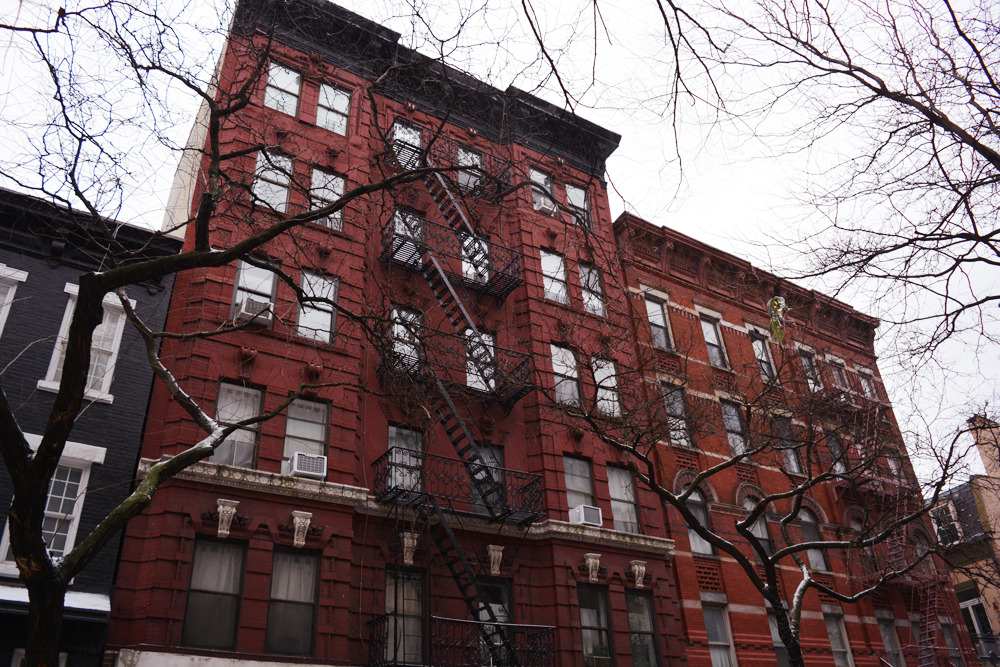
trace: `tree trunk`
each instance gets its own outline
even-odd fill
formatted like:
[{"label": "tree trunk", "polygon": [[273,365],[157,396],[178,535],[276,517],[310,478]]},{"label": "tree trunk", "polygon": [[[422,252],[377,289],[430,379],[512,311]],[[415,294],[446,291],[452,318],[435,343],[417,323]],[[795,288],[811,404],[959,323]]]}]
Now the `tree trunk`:
[{"label": "tree trunk", "polygon": [[788,613],[779,600],[777,605],[772,603],[772,607],[777,626],[778,634],[785,647],[788,656],[789,664],[793,667],[805,667],[805,665],[797,633],[792,633],[788,618]]},{"label": "tree trunk", "polygon": [[35,582],[28,585],[29,597],[29,630],[25,655],[25,667],[59,667],[59,651],[64,609],[65,584],[52,580],[40,582]]}]

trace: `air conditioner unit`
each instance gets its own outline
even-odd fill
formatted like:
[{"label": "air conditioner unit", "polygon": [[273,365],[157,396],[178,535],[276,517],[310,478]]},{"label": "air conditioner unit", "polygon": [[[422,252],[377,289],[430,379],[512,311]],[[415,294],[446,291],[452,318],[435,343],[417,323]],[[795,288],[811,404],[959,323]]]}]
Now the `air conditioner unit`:
[{"label": "air conditioner unit", "polygon": [[570,523],[600,527],[603,525],[602,514],[600,507],[586,505],[579,505],[569,510],[569,519]]},{"label": "air conditioner unit", "polygon": [[271,314],[269,310],[271,306],[270,302],[251,298],[247,298],[240,302],[237,306],[234,318],[237,322],[242,322],[253,321],[260,324],[267,324],[271,322]]},{"label": "air conditioner unit", "polygon": [[304,477],[322,480],[325,479],[327,470],[327,456],[309,454],[304,452],[295,452],[291,460],[290,469],[290,475],[298,477]]}]

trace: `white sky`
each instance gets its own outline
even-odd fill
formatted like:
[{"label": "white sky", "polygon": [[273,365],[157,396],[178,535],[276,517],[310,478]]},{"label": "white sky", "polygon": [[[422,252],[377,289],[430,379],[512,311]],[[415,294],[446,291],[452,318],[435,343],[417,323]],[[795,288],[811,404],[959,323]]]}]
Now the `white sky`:
[{"label": "white sky", "polygon": [[[769,269],[769,258],[788,259],[787,245],[817,221],[813,208],[797,203],[810,168],[830,157],[814,152],[769,155],[773,149],[756,127],[739,119],[716,123],[710,105],[683,99],[677,129],[684,170],[676,158],[671,114],[666,96],[671,64],[665,45],[662,20],[653,1],[601,0],[597,34],[592,1],[543,0],[530,4],[566,84],[581,101],[579,114],[622,135],[621,146],[608,162],[612,215],[626,209],[654,223],[670,227]],[[341,5],[403,33],[402,43],[433,55],[433,42],[419,36],[456,37],[448,42],[447,61],[502,89],[511,84],[560,104],[561,97],[540,61],[518,3],[498,4],[461,14],[454,0],[412,0],[409,8],[394,0],[344,0]],[[918,376],[903,370],[892,354],[892,341],[879,339],[880,368],[901,422],[907,427],[942,437],[996,396],[1000,362],[996,347],[973,352],[978,338],[944,351],[939,368],[925,367]],[[132,137],[122,139],[122,151],[138,146],[145,165],[132,171],[135,179],[120,211],[106,211],[123,219],[159,226],[178,155],[144,139],[139,126]],[[46,100],[44,83],[17,49],[24,43],[12,38],[0,51],[0,141],[31,153],[15,122],[38,114],[33,99]],[[165,121],[176,141],[184,142],[197,101],[172,87],[174,117]],[[877,316],[893,305],[876,299],[863,287],[840,296],[856,309]],[[184,53],[194,62],[215,62],[203,51],[220,47],[219,38],[186,42]],[[43,5],[26,1],[0,12],[5,23],[13,20],[10,11],[33,12]],[[725,71],[715,73],[725,95],[753,82],[727,80]],[[186,19],[196,11],[212,20],[219,12],[207,1],[187,10]],[[711,99],[708,89],[693,91],[703,102]]]}]

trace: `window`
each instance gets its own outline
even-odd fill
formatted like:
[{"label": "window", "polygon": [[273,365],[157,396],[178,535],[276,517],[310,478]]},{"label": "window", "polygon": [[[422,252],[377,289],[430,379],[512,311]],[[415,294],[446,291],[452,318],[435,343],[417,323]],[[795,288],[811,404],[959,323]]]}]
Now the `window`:
[{"label": "window", "polygon": [[838,436],[831,432],[826,432],[825,438],[831,459],[831,470],[837,474],[845,474],[847,471],[847,463],[845,459],[844,450],[843,446]]},{"label": "window", "polygon": [[186,646],[211,649],[232,650],[236,649],[237,629],[242,574],[244,567],[244,549],[241,545],[204,539],[196,539],[181,643]]},{"label": "window", "polygon": [[388,442],[390,473],[390,489],[409,491],[422,491],[424,487],[423,480],[423,434],[418,431],[390,425],[388,429]]},{"label": "window", "polygon": [[786,471],[796,474],[802,474],[803,471],[794,436],[793,428],[790,419],[786,417],[777,417],[773,419],[773,430],[775,438],[775,446],[781,451],[782,457]]},{"label": "window", "polygon": [[275,283],[275,274],[268,270],[248,263],[241,260],[238,265],[237,285],[233,309],[233,320],[242,322],[247,321],[262,325],[269,325],[271,321],[274,303]]},{"label": "window", "polygon": [[726,607],[720,606],[703,605],[703,612],[712,663],[712,667],[731,667],[735,664],[732,654],[732,643],[728,620]]},{"label": "window", "polygon": [[301,87],[301,78],[300,73],[271,61],[269,67],[268,78],[265,91],[264,102],[265,106],[282,112],[294,116],[297,112]]},{"label": "window", "polygon": [[710,364],[720,368],[728,368],[719,329],[718,321],[709,317],[702,315],[700,319],[704,338],[707,346]]},{"label": "window", "polygon": [[461,189],[467,192],[473,191],[480,184],[482,169],[482,154],[475,150],[464,146],[458,146],[457,151],[457,165],[465,168],[459,171],[457,175],[458,184]]},{"label": "window", "polygon": [[[221,383],[219,389],[218,400],[216,408],[216,419],[222,426],[229,426],[260,415],[261,409],[262,392],[257,389],[229,383]],[[218,445],[213,453],[207,460],[211,462],[251,469],[254,465],[260,422],[236,429],[223,441]]]},{"label": "window", "polygon": [[608,416],[621,416],[621,405],[615,365],[612,361],[598,358],[594,358],[592,362],[596,391],[596,406],[599,413]]},{"label": "window", "polygon": [[886,463],[889,471],[894,477],[899,478],[903,473],[903,468],[901,455],[899,451],[894,449],[888,449],[885,453]]},{"label": "window", "polygon": [[844,362],[838,359],[827,357],[827,361],[835,386],[840,389],[849,389],[849,385],[846,373]]},{"label": "window", "polygon": [[350,94],[347,90],[323,83],[320,87],[317,111],[317,124],[340,135],[347,135],[350,101]]},{"label": "window", "polygon": [[591,228],[591,220],[588,193],[586,189],[568,183],[565,187],[567,199],[567,204],[573,223],[581,227]]},{"label": "window", "polygon": [[410,372],[417,372],[420,360],[422,348],[421,341],[423,315],[418,311],[403,307],[393,307],[390,314],[390,336],[392,343],[392,352],[395,362],[403,370]]},{"label": "window", "polygon": [[[685,504],[690,512],[693,514],[699,525],[703,526],[710,531],[711,527],[708,510],[704,495],[699,490],[693,490],[689,496]],[[688,534],[691,551],[696,554],[711,554],[715,552],[710,542],[697,533],[695,529],[689,526],[688,529]]]},{"label": "window", "polygon": [[693,448],[694,444],[691,438],[687,418],[683,387],[665,383],[662,385],[667,425],[670,441],[677,446]]},{"label": "window", "polygon": [[873,399],[877,398],[877,392],[874,378],[869,371],[859,369],[857,376],[864,396]]},{"label": "window", "polygon": [[634,667],[657,667],[659,662],[657,635],[655,628],[650,595],[627,590],[625,594],[629,628],[632,659]]},{"label": "window", "polygon": [[611,502],[612,515],[614,520],[614,530],[631,533],[639,533],[638,512],[634,477],[629,469],[608,465],[607,470]]},{"label": "window", "polygon": [[665,303],[651,298],[647,296],[645,302],[647,317],[650,326],[653,345],[662,349],[671,349],[671,338],[669,332],[668,321]]},{"label": "window", "polygon": [[841,615],[823,614],[826,626],[836,667],[853,667],[853,663]]},{"label": "window", "polygon": [[614,663],[608,616],[607,591],[597,587],[581,584],[578,589],[580,612],[580,618],[583,653],[583,663],[585,667],[611,667]]},{"label": "window", "polygon": [[413,213],[396,209],[393,220],[394,230],[392,259],[407,266],[418,268],[423,264],[424,258],[423,250],[425,227],[425,222],[423,218]]},{"label": "window", "polygon": [[424,627],[423,578],[421,574],[405,572],[386,572],[386,613],[388,617],[386,652],[386,661],[392,664],[424,664]]},{"label": "window", "polygon": [[774,366],[770,355],[767,336],[755,330],[750,330],[750,336],[752,345],[762,379],[765,383],[774,381],[776,376]]},{"label": "window", "polygon": [[[48,488],[42,527],[42,536],[51,557],[56,558],[62,557],[74,548],[90,471],[90,461],[70,461],[64,456],[54,472]],[[18,574],[14,560],[14,554],[9,541],[9,526],[2,543],[4,557],[0,567],[0,571],[14,575]]]},{"label": "window", "polygon": [[335,326],[335,306],[338,296],[338,279],[327,277],[303,271],[301,287],[306,299],[319,299],[323,300],[300,304],[297,322],[297,335],[326,343],[331,343]]},{"label": "window", "polygon": [[554,380],[555,398],[557,402],[567,404],[578,404],[580,400],[580,389],[576,361],[573,351],[567,348],[551,344],[550,348],[552,357]]},{"label": "window", "polygon": [[[816,516],[811,510],[803,509],[799,511],[799,515],[804,543],[817,543],[823,541]],[[811,548],[806,550],[808,562],[812,568],[824,571],[828,570],[828,568],[823,549],[819,548]]]},{"label": "window", "polygon": [[543,277],[544,295],[546,299],[565,304],[568,303],[568,294],[564,258],[560,255],[541,250],[541,261]]},{"label": "window", "polygon": [[599,270],[595,267],[591,265],[580,263],[579,268],[580,278],[582,289],[583,304],[585,311],[603,317],[606,313],[604,295],[601,283],[601,275]]},{"label": "window", "polygon": [[551,175],[547,173],[530,167],[529,174],[531,184],[532,202],[534,210],[552,214],[556,209],[553,186]]},{"label": "window", "polygon": [[722,400],[720,403],[724,424],[731,450],[734,456],[740,456],[745,454],[747,450],[747,446],[743,421],[741,413],[741,406],[735,403]]},{"label": "window", "polygon": [[878,625],[886,653],[887,660],[891,667],[905,667],[902,649],[895,626],[894,620],[890,618],[879,618]]},{"label": "window", "polygon": [[479,285],[489,282],[491,269],[489,241],[485,238],[464,233],[460,233],[459,238],[461,249],[463,278]]},{"label": "window", "polygon": [[[766,555],[770,557],[773,553],[773,545],[768,530],[766,518],[766,513],[763,513],[749,528],[751,533],[763,549]],[[758,498],[749,497],[744,500],[743,506],[748,513],[753,511],[760,502]],[[753,552],[755,556],[759,556],[755,548]]]},{"label": "window", "polygon": [[822,388],[822,385],[816,365],[815,360],[815,356],[810,352],[802,351],[800,354],[800,359],[803,367],[807,382],[810,391],[817,391]]},{"label": "window", "polygon": [[[101,323],[94,329],[91,339],[91,352],[85,388],[85,397],[110,403],[113,399],[110,391],[125,324],[125,315],[117,296],[109,295],[104,298],[103,305],[104,312]],[[58,391],[63,369],[68,340],[69,330],[75,310],[79,286],[67,283],[63,289],[69,294],[63,317],[45,378],[38,382],[38,387],[45,390]]]},{"label": "window", "polygon": [[488,504],[494,507],[502,507],[506,502],[506,488],[504,484],[504,453],[502,449],[491,445],[479,444],[477,447],[483,464],[487,466],[485,470],[487,474],[483,478],[490,486],[485,487],[489,490],[486,497],[482,496],[479,490],[473,485],[470,501],[475,512],[485,515],[489,514]]},{"label": "window", "polygon": [[252,189],[255,199],[279,213],[284,213],[287,209],[293,165],[292,158],[281,154],[259,151],[257,157],[254,180]]},{"label": "window", "polygon": [[955,636],[953,628],[950,623],[941,621],[941,627],[942,635],[946,646],[948,650],[948,657],[953,667],[964,667],[964,662],[961,656],[961,652]]},{"label": "window", "polygon": [[316,611],[319,568],[319,558],[315,555],[275,550],[273,561],[265,640],[265,652],[304,656],[312,656]]},{"label": "window", "polygon": [[393,142],[393,149],[398,160],[403,168],[410,169],[417,167],[420,159],[422,142],[421,129],[397,119],[394,123],[392,130]]},{"label": "window", "polygon": [[787,649],[780,636],[776,616],[773,611],[767,611],[767,617],[774,647],[777,667],[790,667],[790,662]]},{"label": "window", "polygon": [[[492,613],[494,618],[500,623],[508,623],[512,621],[510,614],[512,608],[512,587],[510,581],[486,581],[480,580],[480,587],[484,601]],[[512,656],[507,656],[501,646],[501,637],[497,629],[490,625],[483,629],[487,640],[492,646],[492,653],[500,658],[499,664],[513,664]],[[481,642],[480,651],[480,665],[490,665],[494,664],[490,646]],[[486,623],[492,619],[484,607],[479,613],[479,620]]]},{"label": "window", "polygon": [[931,518],[936,530],[938,541],[943,545],[951,545],[961,540],[961,530],[957,521],[953,505],[948,501],[945,502],[931,511]]},{"label": "window", "polygon": [[565,479],[567,492],[567,502],[569,509],[582,505],[595,505],[594,498],[594,489],[590,461],[568,456],[563,457]]},{"label": "window", "polygon": [[496,387],[496,362],[495,339],[492,334],[481,332],[477,334],[471,329],[467,329],[465,333],[466,363],[466,383],[468,387],[485,392],[495,391]]},{"label": "window", "polygon": [[28,274],[23,271],[9,268],[0,263],[0,334],[2,334],[9,312],[14,300],[17,284],[26,280]]},{"label": "window", "polygon": [[[971,638],[979,657],[988,657],[991,651],[1000,656],[1000,647],[994,634],[983,601],[979,596],[979,589],[973,584],[973,588],[958,591],[961,612]],[[970,600],[963,599],[968,595],[975,596]]]},{"label": "window", "polygon": [[327,432],[329,420],[329,408],[328,404],[302,399],[295,399],[289,405],[286,412],[286,423],[282,467],[282,474],[290,474],[290,462],[294,454],[298,452],[314,456],[325,456],[327,451]]},{"label": "window", "polygon": [[[318,209],[330,205],[342,197],[344,191],[345,181],[342,176],[319,169],[313,168],[310,189],[310,209]],[[317,219],[316,223],[338,231],[342,229],[342,211],[338,210],[323,218]]]}]

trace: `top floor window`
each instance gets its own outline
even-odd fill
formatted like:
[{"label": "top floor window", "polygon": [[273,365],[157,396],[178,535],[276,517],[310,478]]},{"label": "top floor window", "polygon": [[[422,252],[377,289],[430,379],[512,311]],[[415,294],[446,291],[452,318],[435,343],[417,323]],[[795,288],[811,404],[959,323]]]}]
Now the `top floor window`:
[{"label": "top floor window", "polygon": [[671,349],[671,344],[666,309],[666,305],[664,302],[645,296],[645,302],[647,317],[651,331],[653,345],[662,349]]},{"label": "top floor window", "polygon": [[301,75],[294,70],[285,67],[272,61],[269,66],[268,77],[265,91],[264,102],[265,106],[293,116],[297,114],[301,89]]},{"label": "top floor window", "polygon": [[347,135],[350,99],[350,93],[343,89],[324,83],[320,88],[317,112],[317,124],[338,134]]},{"label": "top floor window", "polygon": [[552,214],[556,209],[552,179],[550,174],[534,168],[529,168],[529,177],[531,182],[532,202],[534,210]]},{"label": "top floor window", "polygon": [[567,201],[567,205],[573,223],[581,227],[592,228],[592,222],[590,214],[588,191],[584,188],[569,184],[565,186]]},{"label": "top floor window", "polygon": [[465,168],[457,173],[458,184],[464,191],[468,192],[477,188],[480,182],[481,178],[483,158],[481,153],[471,148],[463,146],[458,146],[457,151],[457,164]]},{"label": "top floor window", "polygon": [[803,368],[810,391],[817,391],[822,388],[822,384],[815,361],[815,356],[812,352],[802,351],[800,357]]},{"label": "top floor window", "polygon": [[844,362],[838,359],[827,357],[827,361],[835,386],[840,389],[849,389],[849,384],[847,378]]},{"label": "top floor window", "polygon": [[9,268],[0,263],[0,334],[3,331],[15,294],[18,283],[23,282],[27,279],[28,274],[24,271]]},{"label": "top floor window", "polygon": [[402,167],[406,169],[411,169],[417,167],[421,154],[422,138],[420,129],[403,121],[395,120],[392,130],[393,150]]},{"label": "top floor window", "polygon": [[877,392],[874,378],[869,371],[860,369],[857,376],[863,393],[867,398],[877,398]]},{"label": "top floor window", "polygon": [[755,330],[751,330],[750,336],[756,360],[758,364],[761,377],[764,382],[770,382],[775,380],[776,375],[775,370],[768,347],[768,337]]},{"label": "top floor window", "polygon": [[709,360],[712,366],[722,368],[728,368],[719,328],[719,324],[717,320],[707,316],[702,315],[700,319],[704,337],[708,350]]}]

